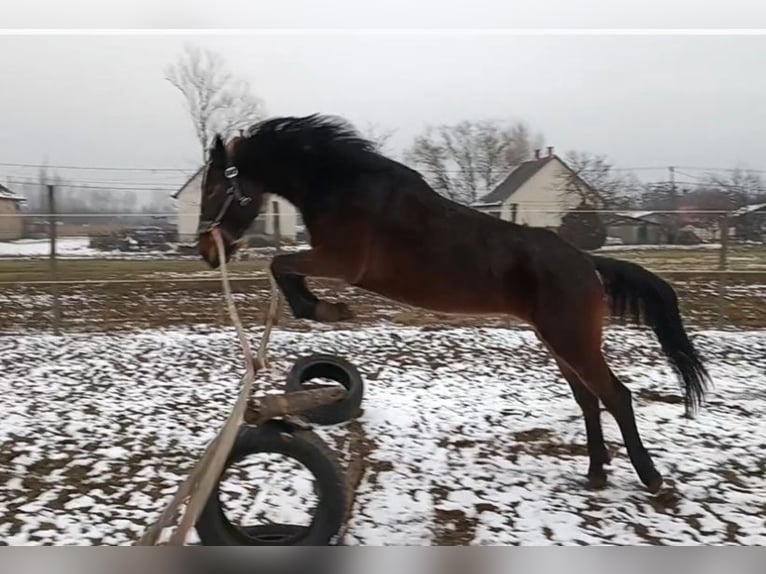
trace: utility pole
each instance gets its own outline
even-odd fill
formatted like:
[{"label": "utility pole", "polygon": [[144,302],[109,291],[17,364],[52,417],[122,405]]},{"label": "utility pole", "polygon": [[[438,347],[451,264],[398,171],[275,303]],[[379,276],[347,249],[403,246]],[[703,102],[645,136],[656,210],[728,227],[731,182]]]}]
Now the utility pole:
[{"label": "utility pole", "polygon": [[668,169],[669,174],[670,196],[670,209],[673,213],[671,218],[672,224],[673,242],[675,242],[675,238],[678,233],[679,224],[678,207],[678,201],[676,189],[675,172],[675,166],[669,166]]},{"label": "utility pole", "polygon": [[669,174],[669,178],[670,190],[672,201],[672,210],[678,210],[678,203],[676,183],[675,176],[675,166],[668,166]]},{"label": "utility pole", "polygon": [[57,238],[56,216],[55,193],[55,189],[54,185],[47,185],[48,195],[49,225],[50,250],[49,259],[49,279],[51,283],[53,302],[52,306],[53,318],[53,330],[56,335],[60,335],[60,324],[61,316],[57,278],[56,242]]}]

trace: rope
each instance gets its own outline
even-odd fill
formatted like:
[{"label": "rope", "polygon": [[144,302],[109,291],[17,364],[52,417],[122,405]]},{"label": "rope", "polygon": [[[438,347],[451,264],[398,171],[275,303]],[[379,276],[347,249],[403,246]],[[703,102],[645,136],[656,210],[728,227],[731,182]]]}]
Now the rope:
[{"label": "rope", "polygon": [[178,512],[184,501],[188,496],[188,503],[176,528],[171,535],[169,545],[184,545],[188,532],[195,524],[222,471],[236,437],[237,432],[244,420],[244,416],[256,373],[261,369],[266,368],[266,350],[271,331],[279,309],[280,296],[274,279],[270,273],[271,293],[269,309],[257,354],[254,358],[246,334],[238,315],[230,285],[226,264],[224,244],[218,228],[213,228],[212,232],[218,251],[223,289],[227,308],[237,332],[238,338],[244,354],[246,371],[240,383],[240,392],[229,416],[218,434],[209,445],[202,457],[154,524],[150,526],[136,545],[155,545],[165,527],[174,522]]}]

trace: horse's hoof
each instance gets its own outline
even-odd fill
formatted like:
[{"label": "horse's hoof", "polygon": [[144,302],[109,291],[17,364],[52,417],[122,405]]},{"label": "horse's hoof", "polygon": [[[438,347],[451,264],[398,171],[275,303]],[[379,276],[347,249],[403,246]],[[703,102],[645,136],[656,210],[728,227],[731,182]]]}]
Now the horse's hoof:
[{"label": "horse's hoof", "polygon": [[346,303],[340,302],[335,304],[337,310],[340,318],[339,320],[349,320],[354,318],[354,314],[349,306]]},{"label": "horse's hoof", "polygon": [[334,322],[346,320],[353,318],[353,314],[347,304],[341,302],[337,303],[331,303],[323,301],[319,301],[316,305],[315,310],[315,320],[322,322]]},{"label": "horse's hoof", "polygon": [[589,489],[594,490],[599,490],[604,489],[607,485],[607,478],[606,474],[598,474],[590,475],[590,473],[587,477],[587,485]]},{"label": "horse's hoof", "polygon": [[658,474],[648,481],[645,486],[649,493],[653,494],[657,494],[660,490],[664,482],[662,476]]}]

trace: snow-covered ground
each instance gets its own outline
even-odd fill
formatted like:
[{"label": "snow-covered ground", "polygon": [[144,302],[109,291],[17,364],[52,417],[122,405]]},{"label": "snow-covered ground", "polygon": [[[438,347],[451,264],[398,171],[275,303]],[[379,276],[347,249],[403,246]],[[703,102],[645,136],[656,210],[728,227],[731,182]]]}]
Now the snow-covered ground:
[{"label": "snow-covered ground", "polygon": [[[110,251],[103,251],[89,247],[89,237],[64,237],[57,239],[56,245],[57,257],[64,259],[145,259],[164,258],[169,256],[178,257],[178,255],[171,252],[149,251],[134,252]],[[50,243],[48,239],[24,239],[22,240],[0,242],[0,258],[16,258],[27,259],[48,257],[50,252]]]},{"label": "snow-covered ground", "polygon": [[647,250],[679,250],[684,251],[707,250],[721,250],[721,243],[703,243],[705,244],[691,245],[669,244],[623,244],[605,245],[594,252],[626,251]]},{"label": "snow-covered ground", "polygon": [[[50,252],[50,242],[46,239],[25,239],[14,241],[6,241],[0,242],[0,257],[46,257]],[[89,239],[86,237],[68,237],[57,239],[57,254],[64,256],[82,256],[80,257],[93,256],[99,252],[89,247]]]},{"label": "snow-covered ground", "polygon": [[[135,259],[180,258],[200,259],[197,254],[181,255],[173,251],[143,251],[129,252],[116,250],[112,251],[104,251],[89,247],[89,237],[66,237],[57,239],[57,257],[64,259]],[[23,239],[14,241],[0,241],[0,259],[7,258],[27,259],[48,257],[50,252],[50,243],[48,239]],[[249,255],[256,256],[273,256],[276,252],[274,248],[266,247],[262,248],[251,248],[246,250]],[[287,252],[299,251],[310,248],[306,243],[296,245],[285,245],[281,247],[282,251]]]},{"label": "snow-covered ground", "polygon": [[[595,492],[584,489],[582,477],[587,467],[584,426],[580,412],[552,362],[529,331],[501,329],[428,329],[379,326],[353,330],[275,331],[269,350],[273,363],[262,379],[268,388],[278,385],[296,356],[313,351],[337,353],[353,361],[364,375],[367,388],[361,425],[373,444],[346,540],[349,544],[753,544],[766,544],[766,331],[696,333],[695,342],[708,358],[716,386],[698,419],[685,420],[675,379],[648,333],[624,329],[610,329],[605,347],[612,366],[633,391],[639,429],[669,487],[657,499],[645,493],[630,465],[613,419],[604,414],[605,438],[614,455],[607,489]],[[0,441],[0,540],[8,544],[131,544],[154,519],[226,417],[242,370],[234,331],[197,328],[137,332],[0,337]],[[260,508],[276,521],[304,521],[310,490],[307,476],[280,479]],[[226,488],[233,519],[259,517],[250,507],[259,487],[268,478],[260,468],[249,467],[249,482]],[[345,425],[317,429],[331,444],[348,433]]]},{"label": "snow-covered ground", "polygon": [[[111,252],[94,249],[89,247],[89,237],[64,237],[57,240],[57,254],[64,258],[106,258],[115,257],[130,258],[154,256],[167,257],[168,253],[160,252],[138,252],[134,253],[115,251]],[[0,257],[11,257],[28,258],[47,257],[50,249],[49,239],[24,239],[15,241],[0,241]],[[606,245],[596,251],[597,253],[604,252],[635,251],[657,251],[668,250],[679,251],[720,250],[722,246],[718,243],[695,245]],[[274,249],[269,247],[249,248],[247,251],[254,255],[270,255],[274,254]],[[308,244],[282,245],[282,251],[289,252],[304,250],[309,248]]]}]

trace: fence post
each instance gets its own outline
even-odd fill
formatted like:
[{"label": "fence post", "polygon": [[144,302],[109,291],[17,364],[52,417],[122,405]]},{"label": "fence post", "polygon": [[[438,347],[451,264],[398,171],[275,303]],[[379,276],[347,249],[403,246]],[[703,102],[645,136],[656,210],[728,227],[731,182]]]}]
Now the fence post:
[{"label": "fence post", "polygon": [[55,189],[54,185],[47,185],[48,195],[49,227],[50,252],[49,255],[49,279],[51,282],[51,291],[53,300],[52,305],[52,314],[53,330],[56,335],[60,334],[61,311],[60,308],[58,279],[57,268],[57,255],[56,251],[57,233],[55,194]]},{"label": "fence post", "polygon": [[728,278],[727,270],[728,266],[729,222],[728,212],[722,215],[720,222],[720,234],[721,248],[719,252],[719,258],[718,269],[719,273],[718,288],[718,306],[717,325],[719,329],[723,328],[726,315],[726,298]]}]

